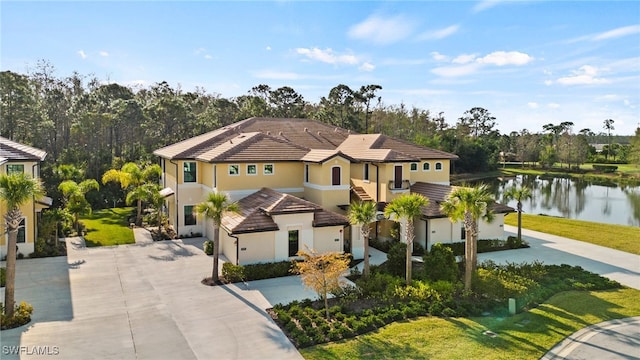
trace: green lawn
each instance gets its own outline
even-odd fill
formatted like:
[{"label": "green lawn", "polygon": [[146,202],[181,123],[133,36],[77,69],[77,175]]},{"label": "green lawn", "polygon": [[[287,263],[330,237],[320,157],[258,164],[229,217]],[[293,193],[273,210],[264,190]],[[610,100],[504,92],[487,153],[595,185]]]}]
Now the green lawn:
[{"label": "green lawn", "polygon": [[[608,320],[640,315],[640,291],[633,289],[621,289],[620,290],[589,292],[573,291],[557,294],[540,306],[528,312],[511,317],[453,318],[422,317],[415,320],[393,323],[377,331],[351,339],[333,343],[319,345],[300,350],[305,359],[359,359],[363,358],[380,359],[484,359],[538,359],[563,338],[586,326]],[[494,338],[481,334],[488,329],[499,335]]]},{"label": "green lawn", "polygon": [[128,218],[132,215],[134,208],[130,207],[124,208],[112,208],[95,211],[91,214],[80,218],[80,221],[85,225],[86,231],[85,241],[87,247],[98,246],[105,246],[134,243],[135,241],[132,229],[129,228]]},{"label": "green lawn", "polygon": [[[547,216],[526,214],[522,214],[522,227],[528,229],[565,237],[640,255],[640,228],[636,227],[592,222]],[[517,226],[517,214],[513,213],[505,216],[505,224]]]}]

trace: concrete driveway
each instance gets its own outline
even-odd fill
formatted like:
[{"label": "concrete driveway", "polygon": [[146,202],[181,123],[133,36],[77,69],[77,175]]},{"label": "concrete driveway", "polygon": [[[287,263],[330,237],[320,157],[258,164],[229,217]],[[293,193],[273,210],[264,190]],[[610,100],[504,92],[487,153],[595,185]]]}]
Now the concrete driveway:
[{"label": "concrete driveway", "polygon": [[31,323],[21,328],[2,331],[2,359],[25,358],[43,358],[49,355],[67,359],[302,359],[299,353],[264,310],[271,305],[258,290],[234,285],[209,287],[200,284],[201,279],[210,275],[212,261],[201,251],[203,239],[191,239],[99,248],[84,248],[81,238],[67,239],[68,257],[21,260],[17,264],[16,299],[30,302],[35,308]]}]

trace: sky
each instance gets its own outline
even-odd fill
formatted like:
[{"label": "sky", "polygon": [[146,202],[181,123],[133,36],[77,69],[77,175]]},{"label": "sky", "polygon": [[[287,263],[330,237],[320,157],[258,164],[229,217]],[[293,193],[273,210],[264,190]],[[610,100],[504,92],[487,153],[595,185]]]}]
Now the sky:
[{"label": "sky", "polygon": [[264,83],[273,89],[288,85],[315,104],[334,87],[342,83],[357,91],[363,85],[378,84],[383,105],[415,106],[436,115],[442,112],[451,126],[471,107],[484,107],[496,118],[498,130],[507,134],[513,131],[541,132],[544,124],[573,121],[575,133],[585,128],[602,133],[604,119],[614,119],[614,134],[632,135],[640,124],[640,1],[491,1],[187,1],[183,2],[149,1],[0,2],[0,70],[29,74],[41,59],[53,64],[57,77],[66,77],[76,71],[108,83],[145,87],[164,81],[187,92],[199,87],[226,98],[244,95],[253,87]]}]

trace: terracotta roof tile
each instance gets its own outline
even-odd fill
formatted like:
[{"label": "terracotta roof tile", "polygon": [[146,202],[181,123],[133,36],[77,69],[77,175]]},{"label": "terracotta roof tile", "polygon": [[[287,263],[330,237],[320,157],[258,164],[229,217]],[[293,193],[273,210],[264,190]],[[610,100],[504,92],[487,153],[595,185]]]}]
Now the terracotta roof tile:
[{"label": "terracotta roof tile", "polygon": [[0,136],[0,159],[4,158],[9,161],[12,160],[33,160],[40,161],[44,160],[47,154],[45,151],[29,146],[15,142],[6,138]]},{"label": "terracotta roof tile", "polygon": [[242,233],[272,231],[278,230],[278,225],[272,220],[272,215],[303,213],[314,212],[314,226],[348,225],[348,219],[342,215],[322,209],[320,206],[306,200],[288,194],[284,194],[268,188],[262,188],[262,189],[238,201],[240,209],[240,213],[225,213],[222,219],[222,225],[226,229],[235,234]]},{"label": "terracotta roof tile", "polygon": [[[429,199],[429,204],[422,209],[422,215],[427,218],[442,218],[447,216],[440,211],[440,204],[445,201],[449,193],[457,187],[453,186],[421,182],[417,182],[411,186],[411,192],[421,194]],[[512,208],[503,204],[495,202],[492,206],[493,213],[508,213],[516,211]]]}]

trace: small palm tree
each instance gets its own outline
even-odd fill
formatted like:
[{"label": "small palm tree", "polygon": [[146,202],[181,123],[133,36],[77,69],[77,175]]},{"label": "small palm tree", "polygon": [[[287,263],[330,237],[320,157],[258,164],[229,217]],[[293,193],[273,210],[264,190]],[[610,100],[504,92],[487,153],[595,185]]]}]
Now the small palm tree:
[{"label": "small palm tree", "polygon": [[74,217],[74,222],[78,236],[80,236],[79,223],[79,217],[81,214],[90,213],[92,210],[91,206],[85,196],[90,190],[99,190],[99,185],[97,181],[93,179],[86,179],[79,184],[72,180],[63,181],[57,188],[62,192],[64,199],[65,207]]},{"label": "small palm tree", "polygon": [[196,213],[204,215],[206,219],[211,219],[213,222],[214,235],[213,233],[213,258],[212,281],[216,283],[219,279],[218,269],[219,257],[219,235],[222,217],[225,212],[239,212],[240,210],[238,203],[230,203],[225,193],[212,193],[214,192],[208,194],[207,199],[203,202],[196,205],[194,209]]},{"label": "small palm tree", "polygon": [[391,201],[385,208],[384,212],[386,217],[390,217],[394,216],[397,220],[406,219],[405,236],[407,244],[406,257],[406,284],[410,286],[412,277],[411,273],[412,267],[412,262],[411,257],[413,248],[414,232],[413,219],[421,214],[421,207],[428,205],[429,200],[420,194],[413,193],[411,194],[404,194]]},{"label": "small palm tree", "polygon": [[369,244],[370,224],[376,220],[376,203],[369,201],[364,202],[353,202],[350,206],[348,215],[349,221],[352,225],[361,225],[360,232],[364,242],[364,265],[363,276],[366,278],[369,274]]},{"label": "small palm tree", "polygon": [[[136,190],[141,186],[147,183],[151,183],[160,178],[162,171],[161,167],[156,164],[148,165],[143,168],[134,163],[130,162],[123,165],[120,170],[115,169],[111,169],[104,173],[102,177],[102,183],[105,184],[108,182],[115,182],[120,184],[122,189],[127,189],[131,192]],[[142,221],[142,204],[143,198],[136,195],[132,195],[132,199],[137,201],[137,207],[136,224],[140,225]]]},{"label": "small palm tree", "polygon": [[4,217],[6,224],[6,229],[8,234],[6,267],[5,302],[4,300],[6,318],[12,318],[14,313],[15,293],[16,255],[17,237],[19,225],[24,216],[20,210],[21,206],[34,199],[44,196],[44,191],[42,185],[38,179],[29,177],[23,173],[7,175],[0,175],[0,201],[6,204],[7,211]]},{"label": "small palm tree", "polygon": [[457,222],[463,220],[465,231],[465,289],[471,289],[472,276],[476,269],[477,265],[477,254],[478,220],[481,218],[489,222],[493,221],[494,215],[487,207],[494,202],[494,200],[486,185],[482,185],[475,187],[460,187],[456,188],[448,195],[446,200],[441,205],[441,211],[446,214],[452,222]]},{"label": "small palm tree", "polygon": [[527,187],[523,186],[519,188],[514,185],[514,186],[505,191],[504,196],[507,201],[513,199],[517,201],[518,225],[517,236],[519,243],[522,239],[521,232],[522,227],[521,225],[522,205],[522,201],[532,198],[532,194],[531,190]]}]

